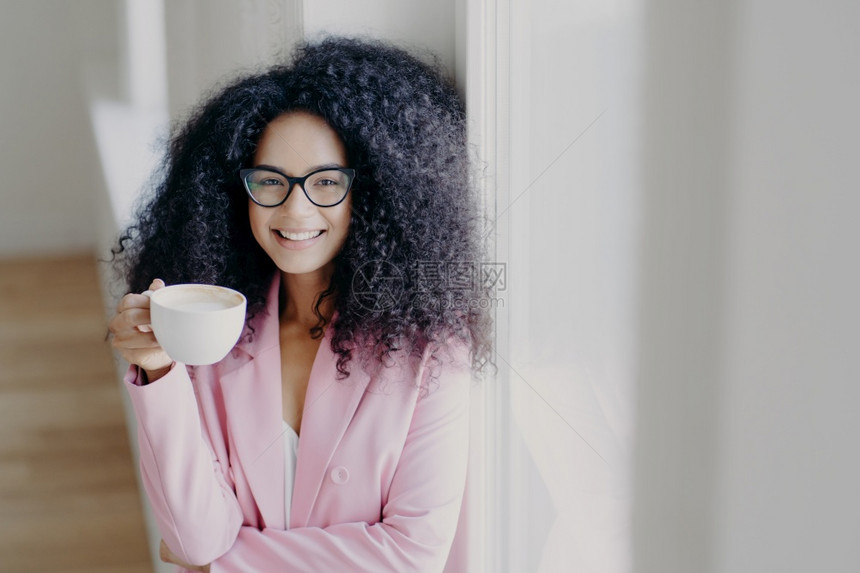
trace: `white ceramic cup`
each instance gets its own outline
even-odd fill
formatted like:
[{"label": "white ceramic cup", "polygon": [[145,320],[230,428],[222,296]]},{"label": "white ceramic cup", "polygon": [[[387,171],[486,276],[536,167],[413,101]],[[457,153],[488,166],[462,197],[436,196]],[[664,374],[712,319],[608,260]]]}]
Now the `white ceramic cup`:
[{"label": "white ceramic cup", "polygon": [[243,330],[246,311],[246,298],[237,291],[222,286],[197,284],[177,284],[144,293],[150,297],[151,326],[158,342],[173,360],[190,365],[205,365],[217,362],[224,358],[236,344]]}]

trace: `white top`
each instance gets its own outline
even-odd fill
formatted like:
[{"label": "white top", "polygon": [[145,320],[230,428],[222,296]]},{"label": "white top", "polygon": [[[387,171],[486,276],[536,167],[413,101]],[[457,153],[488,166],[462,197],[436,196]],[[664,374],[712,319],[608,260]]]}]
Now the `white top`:
[{"label": "white top", "polygon": [[294,429],[285,421],[283,422],[284,430],[285,466],[285,523],[288,530],[289,526],[291,507],[291,501],[295,476],[299,438]]}]

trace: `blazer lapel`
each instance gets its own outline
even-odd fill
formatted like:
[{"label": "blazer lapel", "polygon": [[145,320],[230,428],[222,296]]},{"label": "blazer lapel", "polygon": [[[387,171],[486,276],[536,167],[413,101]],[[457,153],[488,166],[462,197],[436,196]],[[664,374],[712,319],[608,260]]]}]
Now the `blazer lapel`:
[{"label": "blazer lapel", "polygon": [[[318,495],[332,456],[343,436],[359,404],[370,377],[353,360],[350,377],[338,381],[336,365],[338,355],[331,350],[332,329],[327,327],[313,364],[304,404],[289,527],[306,527],[309,523],[313,507]],[[332,319],[332,324],[337,316],[336,312]]]},{"label": "blazer lapel", "polygon": [[[338,381],[336,365],[338,355],[331,350],[332,328],[327,327],[312,366],[303,411],[290,516],[285,516],[285,463],[278,308],[280,277],[278,272],[268,293],[267,308],[254,322],[255,335],[249,342],[243,337],[229,359],[219,365],[227,424],[235,449],[233,454],[250,487],[262,521],[261,526],[279,528],[307,526],[331,458],[342,438],[361,400],[370,378],[354,360],[351,364],[351,375],[346,379]],[[338,318],[335,312],[332,323]]]}]

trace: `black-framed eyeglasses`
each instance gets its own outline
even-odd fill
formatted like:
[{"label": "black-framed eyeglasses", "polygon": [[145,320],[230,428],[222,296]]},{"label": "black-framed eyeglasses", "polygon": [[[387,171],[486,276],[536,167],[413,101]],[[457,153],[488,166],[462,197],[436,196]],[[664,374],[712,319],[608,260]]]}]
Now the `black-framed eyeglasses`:
[{"label": "black-framed eyeglasses", "polygon": [[291,177],[272,167],[243,169],[239,173],[249,197],[258,205],[266,207],[276,207],[284,203],[297,183],[311,202],[320,207],[332,207],[343,201],[347,195],[355,178],[355,170],[350,168],[325,168],[314,171],[302,177]]}]

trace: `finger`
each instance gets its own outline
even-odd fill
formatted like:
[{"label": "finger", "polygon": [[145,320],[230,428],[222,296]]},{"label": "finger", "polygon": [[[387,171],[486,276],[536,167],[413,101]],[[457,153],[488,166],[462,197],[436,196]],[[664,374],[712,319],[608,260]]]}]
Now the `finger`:
[{"label": "finger", "polygon": [[[151,332],[151,321],[149,309],[130,309],[114,316],[107,326],[112,335],[122,337],[127,337],[139,334],[143,332]],[[143,326],[149,328],[139,328]]]},{"label": "finger", "polygon": [[124,328],[137,330],[138,326],[151,324],[151,314],[149,308],[143,308],[138,307],[134,308],[130,308],[122,312],[118,317],[118,331]]},{"label": "finger", "polygon": [[163,280],[159,278],[155,278],[151,283],[149,287],[149,290],[153,291],[162,288],[166,286]]},{"label": "finger", "polygon": [[149,308],[150,304],[150,300],[149,297],[142,294],[130,293],[123,297],[118,305],[117,310],[118,313],[122,313],[126,310],[136,308]]},{"label": "finger", "polygon": [[151,323],[151,316],[149,308],[143,308],[137,307],[124,310],[115,315],[108,324],[108,330],[114,337],[118,337],[122,340],[137,334],[152,332]]},{"label": "finger", "polygon": [[152,333],[135,332],[131,334],[125,333],[116,334],[112,339],[112,346],[119,350],[138,350],[159,348],[160,344]]}]

